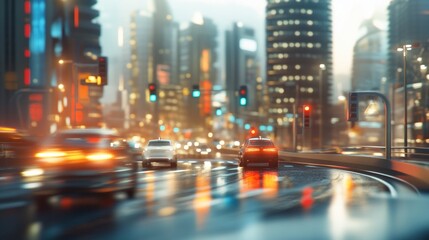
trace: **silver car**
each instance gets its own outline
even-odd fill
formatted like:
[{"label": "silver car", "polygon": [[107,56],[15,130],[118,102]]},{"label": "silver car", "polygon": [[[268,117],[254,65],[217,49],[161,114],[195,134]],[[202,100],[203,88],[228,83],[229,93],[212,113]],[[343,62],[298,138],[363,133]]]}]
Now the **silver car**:
[{"label": "silver car", "polygon": [[172,141],[164,139],[158,139],[154,140],[150,140],[146,146],[143,153],[143,157],[144,157],[142,165],[144,167],[151,167],[151,163],[155,162],[158,163],[168,163],[173,168],[177,167],[177,158],[174,145],[173,145]]}]

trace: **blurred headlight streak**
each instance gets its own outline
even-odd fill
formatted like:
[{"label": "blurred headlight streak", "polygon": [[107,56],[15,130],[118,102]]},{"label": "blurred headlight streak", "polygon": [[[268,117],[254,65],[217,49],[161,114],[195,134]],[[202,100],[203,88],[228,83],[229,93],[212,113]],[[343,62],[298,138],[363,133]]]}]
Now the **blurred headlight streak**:
[{"label": "blurred headlight streak", "polygon": [[29,169],[22,172],[21,173],[22,176],[25,177],[33,177],[43,175],[44,173],[43,169],[35,168],[33,169]]},{"label": "blurred headlight streak", "polygon": [[109,153],[97,153],[93,154],[86,156],[86,159],[93,161],[103,161],[108,160],[113,158],[113,155]]},{"label": "blurred headlight streak", "polygon": [[38,158],[55,158],[62,157],[66,156],[66,153],[65,152],[57,151],[47,151],[43,152],[40,152],[35,155]]}]

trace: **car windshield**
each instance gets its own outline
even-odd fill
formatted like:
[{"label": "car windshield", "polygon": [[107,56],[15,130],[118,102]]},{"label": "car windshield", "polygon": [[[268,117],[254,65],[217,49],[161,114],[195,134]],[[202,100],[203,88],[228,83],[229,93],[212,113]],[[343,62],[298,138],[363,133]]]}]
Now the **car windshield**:
[{"label": "car windshield", "polygon": [[148,144],[148,146],[152,147],[152,146],[156,147],[167,146],[171,146],[171,142],[169,141],[150,141]]},{"label": "car windshield", "polygon": [[103,135],[93,134],[72,134],[66,133],[68,134],[58,134],[47,140],[47,145],[52,145],[68,147],[82,147],[86,148],[99,147],[110,147],[115,138],[114,136]]},{"label": "car windshield", "polygon": [[274,146],[273,142],[272,142],[268,140],[250,140],[248,146],[252,146],[269,147],[274,147]]}]

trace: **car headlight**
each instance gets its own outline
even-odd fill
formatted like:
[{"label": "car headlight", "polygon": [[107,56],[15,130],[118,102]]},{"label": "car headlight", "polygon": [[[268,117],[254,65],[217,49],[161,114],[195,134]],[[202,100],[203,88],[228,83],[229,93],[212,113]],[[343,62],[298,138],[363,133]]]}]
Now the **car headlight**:
[{"label": "car headlight", "polygon": [[113,154],[107,153],[96,153],[92,154],[88,155],[87,154],[86,159],[93,161],[105,161],[113,158],[114,157]]},{"label": "car headlight", "polygon": [[21,175],[24,177],[33,177],[40,176],[44,174],[44,170],[39,168],[35,168],[33,169],[29,169],[21,172]]}]

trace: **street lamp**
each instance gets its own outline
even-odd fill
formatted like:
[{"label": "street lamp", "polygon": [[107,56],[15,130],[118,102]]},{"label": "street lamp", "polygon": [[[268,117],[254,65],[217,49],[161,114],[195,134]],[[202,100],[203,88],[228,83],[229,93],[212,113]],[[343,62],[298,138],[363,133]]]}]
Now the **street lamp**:
[{"label": "street lamp", "polygon": [[408,44],[404,44],[396,50],[403,53],[403,79],[404,99],[404,152],[406,157],[407,155],[408,139],[408,135],[407,131],[408,131],[407,107],[408,98],[407,79],[406,60],[407,52],[411,50],[416,45]]},{"label": "street lamp", "polygon": [[323,103],[323,73],[326,69],[326,65],[324,64],[320,64],[319,67],[319,106],[320,104],[319,110],[320,114],[319,115],[319,146],[321,150],[323,146],[323,140],[322,136],[323,132],[323,116],[322,118],[323,113],[322,109]]}]

